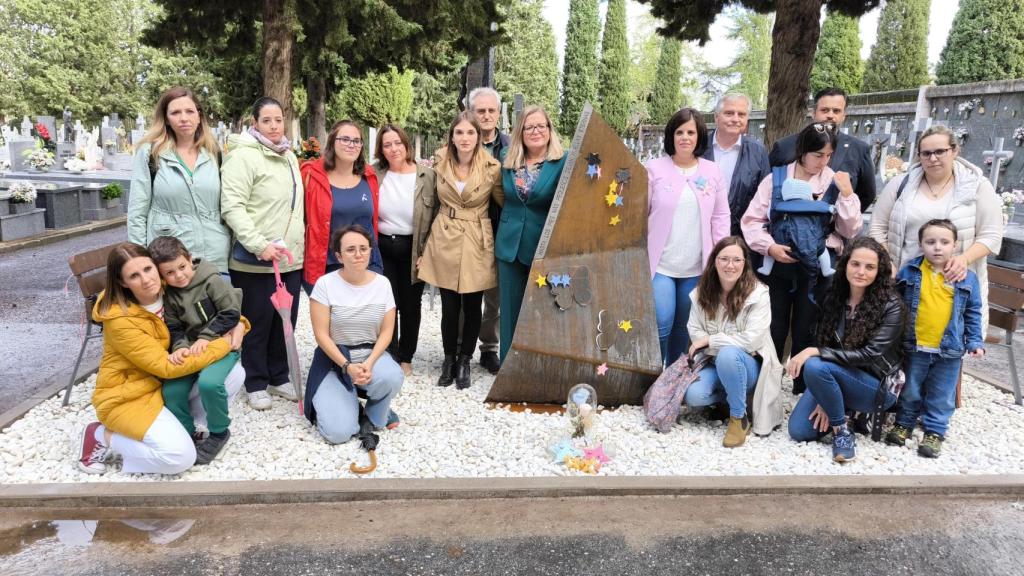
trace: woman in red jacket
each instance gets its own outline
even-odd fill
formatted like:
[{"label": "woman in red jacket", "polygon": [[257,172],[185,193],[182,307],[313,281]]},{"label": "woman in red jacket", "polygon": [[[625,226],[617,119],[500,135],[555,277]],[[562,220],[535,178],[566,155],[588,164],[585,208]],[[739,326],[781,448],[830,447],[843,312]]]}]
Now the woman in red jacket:
[{"label": "woman in red jacket", "polygon": [[341,265],[336,256],[327,246],[332,231],[348,225],[358,224],[371,231],[373,236],[371,260],[368,269],[383,274],[383,266],[377,242],[379,187],[376,172],[366,163],[361,127],[350,119],[335,123],[328,135],[323,158],[303,164],[301,170],[305,193],[306,226],[303,286],[308,295],[317,280],[326,273],[339,269]]}]

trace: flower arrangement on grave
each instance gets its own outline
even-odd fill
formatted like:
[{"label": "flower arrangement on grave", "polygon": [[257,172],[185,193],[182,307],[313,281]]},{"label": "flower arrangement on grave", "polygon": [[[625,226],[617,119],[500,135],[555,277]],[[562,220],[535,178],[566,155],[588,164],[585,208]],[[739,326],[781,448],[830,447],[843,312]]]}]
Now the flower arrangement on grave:
[{"label": "flower arrangement on grave", "polygon": [[83,159],[76,156],[76,157],[68,159],[64,164],[64,168],[69,171],[73,172],[77,172],[81,173],[89,169],[90,167],[87,162]]},{"label": "flower arrangement on grave", "polygon": [[868,134],[872,133],[872,128],[873,130],[874,122],[870,119],[868,119],[864,121],[863,126],[865,133]]},{"label": "flower arrangement on grave", "polygon": [[898,176],[905,174],[909,167],[909,163],[905,162],[898,156],[887,156],[885,164],[885,169],[883,175],[886,182]]},{"label": "flower arrangement on grave", "polygon": [[429,158],[422,158],[416,161],[418,162],[416,163],[422,166],[432,168],[433,166],[433,160]]},{"label": "flower arrangement on grave", "polygon": [[33,132],[37,138],[41,140],[43,148],[52,152],[56,150],[56,144],[53,140],[48,128],[43,123],[36,123],[33,127]]},{"label": "flower arrangement on grave", "polygon": [[123,195],[123,190],[120,184],[116,183],[112,183],[103,187],[100,191],[100,196],[105,200],[112,200],[121,198]]},{"label": "flower arrangement on grave", "polygon": [[29,182],[17,182],[9,188],[9,202],[13,204],[30,203],[34,203],[37,196],[37,189]]},{"label": "flower arrangement on grave", "polygon": [[53,153],[43,147],[42,141],[37,140],[34,148],[23,151],[26,161],[30,167],[36,170],[43,171],[48,170],[55,162]]},{"label": "flower arrangement on grave", "polygon": [[975,98],[963,102],[958,105],[958,111],[960,115],[969,116],[971,111],[977,106],[980,106],[982,102],[980,98]]},{"label": "flower arrangement on grave", "polygon": [[1024,191],[1016,189],[1002,192],[1000,195],[1003,220],[1004,227],[1008,223],[1015,213],[1017,205],[1024,203]]},{"label": "flower arrangement on grave", "polygon": [[953,130],[953,133],[959,144],[964,144],[969,137],[969,130],[965,127],[960,127]]},{"label": "flower arrangement on grave", "polygon": [[1018,147],[1024,145],[1024,126],[1020,126],[1015,129],[1013,133],[1013,137]]},{"label": "flower arrangement on grave", "polygon": [[596,408],[596,391],[589,384],[577,384],[570,391],[568,396],[567,411],[573,431],[572,438],[584,438],[593,425]]},{"label": "flower arrangement on grave", "polygon": [[311,136],[307,139],[300,141],[300,145],[296,153],[297,157],[302,161],[308,161],[316,159],[321,156],[321,145],[315,136]]}]

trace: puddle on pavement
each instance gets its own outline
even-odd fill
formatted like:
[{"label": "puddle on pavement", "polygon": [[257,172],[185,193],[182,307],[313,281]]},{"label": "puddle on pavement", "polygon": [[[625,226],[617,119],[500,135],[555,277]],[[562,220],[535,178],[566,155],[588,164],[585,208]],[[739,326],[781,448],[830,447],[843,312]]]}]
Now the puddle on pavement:
[{"label": "puddle on pavement", "polygon": [[105,519],[101,520],[60,520],[40,521],[24,524],[11,529],[0,530],[0,557],[15,555],[36,544],[45,545],[57,544],[67,547],[86,547],[98,542],[108,543],[153,545],[160,546],[168,545],[183,537],[195,525],[195,520],[187,519]]}]

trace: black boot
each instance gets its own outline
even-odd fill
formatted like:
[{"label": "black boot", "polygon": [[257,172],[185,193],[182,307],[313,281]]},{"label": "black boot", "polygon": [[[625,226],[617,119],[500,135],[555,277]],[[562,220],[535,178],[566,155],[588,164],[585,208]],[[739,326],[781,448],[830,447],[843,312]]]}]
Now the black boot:
[{"label": "black boot", "polygon": [[459,389],[466,389],[470,387],[471,381],[471,370],[470,366],[472,357],[468,355],[463,355],[459,357],[455,370],[456,387]]},{"label": "black boot", "polygon": [[441,370],[441,374],[436,385],[444,387],[452,385],[454,378],[456,359],[455,355],[445,355]]}]

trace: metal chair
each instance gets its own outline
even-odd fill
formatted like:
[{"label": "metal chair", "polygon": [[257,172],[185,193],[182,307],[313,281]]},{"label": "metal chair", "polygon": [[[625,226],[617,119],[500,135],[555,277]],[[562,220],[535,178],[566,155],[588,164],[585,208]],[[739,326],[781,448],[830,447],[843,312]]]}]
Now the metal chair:
[{"label": "metal chair", "polygon": [[102,325],[92,320],[92,310],[99,294],[105,289],[106,275],[106,264],[109,254],[116,244],[106,246],[71,256],[68,261],[70,269],[78,284],[84,298],[84,307],[86,330],[75,365],[65,391],[62,406],[68,406],[71,391],[76,381],[77,374],[88,343],[92,339],[102,337]]},{"label": "metal chair", "polygon": [[1008,353],[1010,377],[1015,403],[1022,406],[1020,381],[1013,344],[1014,334],[1019,325],[1021,310],[1024,305],[1024,272],[990,263],[988,267],[989,285],[989,325],[1003,329],[1005,333],[1004,342],[990,335],[985,342],[1006,348]]}]

